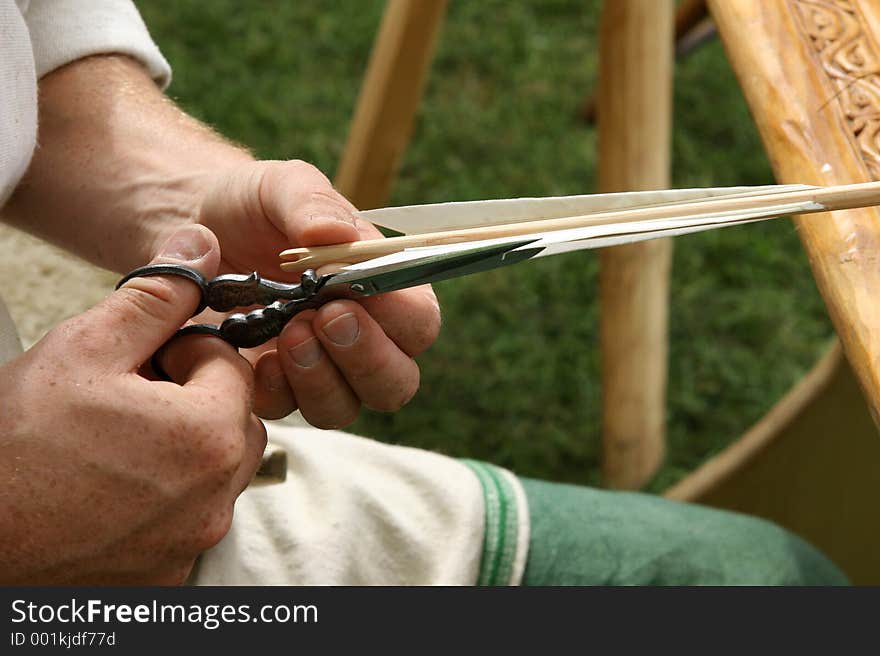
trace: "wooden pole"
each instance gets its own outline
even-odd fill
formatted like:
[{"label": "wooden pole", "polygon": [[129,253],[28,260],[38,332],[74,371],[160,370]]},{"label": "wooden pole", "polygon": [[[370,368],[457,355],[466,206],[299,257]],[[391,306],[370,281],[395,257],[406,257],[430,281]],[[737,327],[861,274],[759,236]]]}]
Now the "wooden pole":
[{"label": "wooden pole", "polygon": [[[705,0],[683,0],[676,9],[674,19],[675,54],[680,57],[690,53],[694,48],[709,40],[714,33],[714,30]],[[597,97],[594,93],[586,98],[581,107],[581,117],[588,123],[592,123],[596,120],[597,104]]]},{"label": "wooden pole", "polygon": [[[611,488],[636,489],[645,484],[661,464],[665,451],[665,402],[668,342],[668,285],[672,248],[668,239],[607,249],[601,253],[600,298],[601,316],[603,472],[604,483]],[[604,192],[663,188],[669,186],[672,98],[674,1],[670,0],[606,0],[603,6],[600,37],[599,124],[599,189]]]},{"label": "wooden pole", "polygon": [[336,187],[360,209],[372,209],[386,204],[400,162],[410,139],[436,39],[446,8],[447,0],[388,0],[385,11],[365,75],[348,139],[335,181]]},{"label": "wooden pole", "polygon": [[[827,185],[880,179],[880,2],[815,2],[804,0],[710,0],[710,7],[779,181]],[[880,419],[880,229],[880,211],[872,208],[796,217],[795,222],[818,285],[845,352],[865,394],[875,421]]]}]

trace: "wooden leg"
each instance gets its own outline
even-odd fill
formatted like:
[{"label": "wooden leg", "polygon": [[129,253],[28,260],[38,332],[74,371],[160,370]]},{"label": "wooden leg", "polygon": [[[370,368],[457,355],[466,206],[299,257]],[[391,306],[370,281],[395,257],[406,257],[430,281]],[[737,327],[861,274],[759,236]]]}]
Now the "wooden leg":
[{"label": "wooden leg", "polygon": [[[652,476],[663,459],[665,448],[665,398],[667,367],[667,342],[668,284],[672,245],[666,240],[607,249],[602,252],[600,277],[603,437],[603,477],[607,487],[633,489],[640,487]],[[672,97],[674,1],[670,0],[606,0],[603,9],[600,42],[599,131],[599,189],[604,192],[663,188],[669,185]]]},{"label": "wooden leg", "polygon": [[[675,53],[679,58],[688,54],[700,45],[708,41],[714,34],[714,30],[705,0],[683,0],[675,10],[674,25]],[[596,120],[597,106],[597,97],[594,93],[587,97],[581,107],[581,116],[585,122],[592,123]]]},{"label": "wooden leg", "polygon": [[669,498],[726,508],[770,519],[797,533],[821,549],[858,584],[880,584],[880,561],[877,557],[880,533],[876,520],[877,491],[880,487],[880,439],[851,370],[836,344],[803,379],[761,420],[736,442],[681,481],[665,494]]},{"label": "wooden leg", "polygon": [[382,22],[364,79],[345,149],[335,181],[336,187],[359,208],[368,209],[383,206],[387,201],[399,164],[410,138],[435,42],[446,8],[447,0],[388,0]]},{"label": "wooden leg", "polygon": [[[816,0],[710,0],[710,7],[779,181],[826,185],[859,182],[880,178],[880,22],[880,4],[873,2],[820,2]],[[796,217],[796,224],[825,304],[876,421],[880,416],[880,271],[880,210],[872,208]]]},{"label": "wooden leg", "polygon": [[[880,562],[876,555],[880,540],[875,501],[880,484],[880,438],[876,425],[880,412],[880,265],[880,210],[873,208],[797,217],[795,221],[815,276],[849,362],[849,367],[836,346],[804,379],[744,436],[666,493],[672,498],[709,504],[767,517],[802,535],[824,550],[857,583],[880,584]],[[863,182],[880,176],[880,4],[868,1],[828,2],[816,0],[710,0],[710,8],[763,140],[779,181],[826,185]]]}]

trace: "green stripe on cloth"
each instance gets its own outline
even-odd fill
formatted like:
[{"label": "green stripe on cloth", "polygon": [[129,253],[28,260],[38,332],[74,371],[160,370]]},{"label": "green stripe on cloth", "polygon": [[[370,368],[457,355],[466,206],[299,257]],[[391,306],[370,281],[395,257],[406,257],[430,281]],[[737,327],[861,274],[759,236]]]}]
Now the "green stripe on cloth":
[{"label": "green stripe on cloth", "polygon": [[518,527],[518,508],[514,489],[501,470],[490,464],[472,460],[462,460],[476,475],[482,487],[485,504],[485,528],[484,543],[477,586],[511,585],[512,576],[517,547]]}]

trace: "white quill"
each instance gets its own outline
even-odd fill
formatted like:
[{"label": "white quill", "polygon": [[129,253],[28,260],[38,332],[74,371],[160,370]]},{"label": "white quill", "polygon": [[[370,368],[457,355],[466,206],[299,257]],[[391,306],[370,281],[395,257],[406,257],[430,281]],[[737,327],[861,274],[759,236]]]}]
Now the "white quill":
[{"label": "white quill", "polygon": [[441,203],[383,208],[361,212],[363,218],[372,223],[409,235],[457,229],[472,228],[590,214],[609,211],[706,200],[710,198],[733,198],[784,192],[812,188],[805,185],[766,185],[768,186],[680,189],[532,198],[520,198]]},{"label": "white quill", "polygon": [[647,191],[540,198],[525,198],[443,203],[378,209],[362,212],[364,220],[404,233],[402,237],[307,249],[291,249],[281,254],[286,269],[321,266],[330,263],[344,265],[345,270],[364,271],[372,267],[402,263],[432,255],[442,255],[527,240],[531,243],[518,249],[541,250],[533,257],[542,257],[570,251],[606,247],[760,221],[787,215],[859,207],[880,204],[880,182],[832,187],[820,187],[804,185],[780,185]]}]

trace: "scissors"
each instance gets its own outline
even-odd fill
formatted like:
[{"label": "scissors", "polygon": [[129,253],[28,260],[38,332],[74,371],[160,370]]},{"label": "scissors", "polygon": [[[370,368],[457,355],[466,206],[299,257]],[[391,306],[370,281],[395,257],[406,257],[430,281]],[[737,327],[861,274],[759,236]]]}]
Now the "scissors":
[{"label": "scissors", "polygon": [[489,270],[529,259],[541,251],[543,247],[527,248],[536,238],[515,240],[489,247],[469,248],[440,254],[428,252],[423,256],[410,254],[404,261],[394,259],[384,264],[378,259],[374,265],[349,267],[337,272],[320,275],[310,268],[303,272],[298,283],[287,283],[264,279],[256,272],[249,274],[225,274],[209,280],[196,270],[183,265],[167,264],[153,264],[133,269],[118,282],[117,289],[131,279],[144,276],[169,275],[182,277],[198,285],[202,298],[193,316],[208,308],[221,312],[258,305],[264,306],[245,313],[230,314],[221,324],[190,324],[179,329],[174,336],[203,335],[218,337],[237,348],[254,348],[279,335],[290,320],[301,311],[316,308],[334,298],[365,297]]}]

